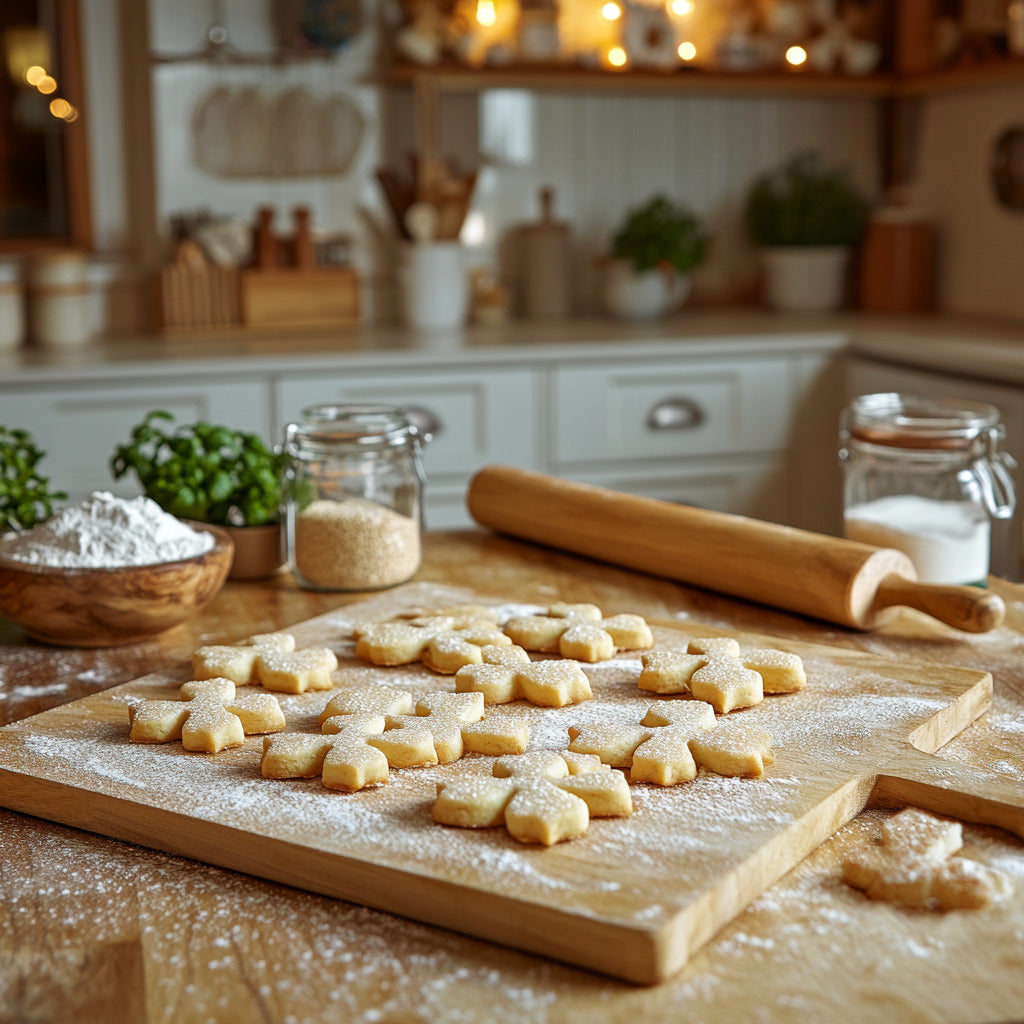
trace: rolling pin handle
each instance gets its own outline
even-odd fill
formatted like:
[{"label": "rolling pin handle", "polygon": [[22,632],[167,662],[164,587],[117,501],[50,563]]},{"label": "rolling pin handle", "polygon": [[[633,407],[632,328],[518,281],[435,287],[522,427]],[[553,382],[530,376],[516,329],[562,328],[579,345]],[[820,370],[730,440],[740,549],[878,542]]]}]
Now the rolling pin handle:
[{"label": "rolling pin handle", "polygon": [[912,581],[896,575],[888,575],[879,584],[872,608],[876,612],[888,607],[901,606],[916,609],[960,630],[977,633],[988,632],[1001,624],[1005,615],[1004,601],[995,593],[974,586],[939,586]]}]

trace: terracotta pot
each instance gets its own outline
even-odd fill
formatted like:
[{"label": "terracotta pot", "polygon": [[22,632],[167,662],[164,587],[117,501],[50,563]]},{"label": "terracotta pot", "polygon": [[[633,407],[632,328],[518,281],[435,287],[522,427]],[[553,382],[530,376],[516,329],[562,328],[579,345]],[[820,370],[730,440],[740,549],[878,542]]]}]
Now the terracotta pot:
[{"label": "terracotta pot", "polygon": [[275,573],[284,562],[281,524],[275,523],[270,525],[245,527],[224,527],[234,541],[234,557],[229,575],[230,580],[253,580],[265,578]]}]

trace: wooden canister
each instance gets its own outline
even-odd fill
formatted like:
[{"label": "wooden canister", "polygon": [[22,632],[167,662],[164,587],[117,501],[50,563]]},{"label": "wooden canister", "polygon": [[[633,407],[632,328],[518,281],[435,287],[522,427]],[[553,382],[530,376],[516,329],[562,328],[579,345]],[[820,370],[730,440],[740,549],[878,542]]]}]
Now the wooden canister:
[{"label": "wooden canister", "polygon": [[871,217],[863,239],[860,257],[859,290],[859,307],[866,312],[893,313],[924,313],[934,308],[936,245],[934,226],[925,214],[910,207],[893,206],[880,208]]},{"label": "wooden canister", "polygon": [[571,235],[568,225],[555,220],[553,214],[554,194],[549,187],[539,193],[542,212],[540,221],[521,226],[518,241],[522,315],[532,318],[558,318],[570,316],[573,310],[571,251]]}]

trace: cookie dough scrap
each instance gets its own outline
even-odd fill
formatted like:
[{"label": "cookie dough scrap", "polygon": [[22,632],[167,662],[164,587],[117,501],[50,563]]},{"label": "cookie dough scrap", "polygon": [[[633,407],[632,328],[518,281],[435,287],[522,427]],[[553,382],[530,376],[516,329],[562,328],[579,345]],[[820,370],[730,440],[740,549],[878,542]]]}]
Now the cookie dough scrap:
[{"label": "cookie dough scrap", "polygon": [[878,841],[854,851],[843,863],[842,876],[847,884],[864,891],[868,897],[898,904],[911,908],[926,908],[943,911],[959,909],[979,909],[1008,894],[1011,888],[1009,880],[1003,875],[967,858],[953,856],[962,848],[962,827],[960,823],[937,817],[915,808],[906,808],[883,823]]},{"label": "cookie dough scrap", "polygon": [[470,611],[453,615],[420,616],[410,620],[395,620],[367,625],[357,631],[355,652],[357,656],[373,664],[384,666],[396,666],[420,661],[433,671],[443,674],[454,674],[464,665],[478,663],[482,660],[480,647],[510,645],[511,641],[492,620],[482,616],[475,617]]},{"label": "cookie dough scrap", "polygon": [[546,846],[580,837],[587,831],[591,817],[626,817],[632,814],[633,807],[628,785],[623,775],[603,764],[594,756],[544,750],[498,759],[492,770],[492,777],[478,777],[438,783],[432,818],[440,824],[465,828],[489,828],[504,824],[511,836],[523,843],[536,843]]},{"label": "cookie dough scrap", "polygon": [[563,657],[590,663],[611,659],[618,650],[638,650],[652,647],[653,639],[650,629],[642,617],[634,614],[621,614],[605,617],[596,605],[558,603],[548,607],[546,613],[511,617],[505,623],[503,629],[512,642],[528,651],[559,654]]},{"label": "cookie dough scrap", "polygon": [[228,678],[237,685],[258,684],[271,691],[299,695],[309,690],[327,690],[333,687],[332,673],[338,666],[337,657],[330,648],[316,647],[295,651],[295,639],[290,633],[258,634],[239,646],[214,645],[198,648],[191,659],[195,679]]},{"label": "cookie dough scrap", "polygon": [[569,727],[569,751],[595,755],[610,766],[630,770],[630,781],[669,786],[693,780],[699,767],[723,776],[759,778],[773,761],[771,738],[767,732],[751,725],[737,722],[717,723],[712,705],[699,701],[664,703],[650,706],[640,724],[620,723]]},{"label": "cookie dough scrap", "polygon": [[485,646],[482,650],[482,662],[461,667],[455,676],[456,693],[481,692],[486,704],[500,704],[522,699],[538,706],[560,708],[592,699],[593,694],[588,677],[577,661],[566,659],[532,662],[524,649],[515,645],[503,647]]},{"label": "cookie dough scrap", "polygon": [[452,763],[468,751],[496,756],[524,751],[529,741],[529,729],[524,720],[510,719],[484,721],[484,704],[482,694],[434,693],[416,700],[410,692],[388,687],[373,687],[341,693],[329,702],[320,716],[321,735],[286,734],[265,738],[261,772],[267,778],[295,778],[320,776],[324,787],[349,792],[389,782],[390,769]]},{"label": "cookie dough scrap", "polygon": [[758,649],[741,656],[739,643],[732,638],[715,638],[692,639],[686,652],[652,651],[642,655],[642,669],[638,682],[639,689],[664,695],[687,694],[712,704],[719,715],[739,708],[757,706],[765,695],[796,692],[806,687],[806,676],[801,659],[795,654],[772,649]]},{"label": "cookie dough scrap", "polygon": [[224,749],[243,745],[246,735],[275,733],[285,728],[286,722],[276,697],[264,693],[236,696],[235,684],[228,679],[189,680],[180,687],[181,700],[148,700],[129,707],[129,740],[138,743],[164,743],[180,739],[185,750],[215,753]]}]

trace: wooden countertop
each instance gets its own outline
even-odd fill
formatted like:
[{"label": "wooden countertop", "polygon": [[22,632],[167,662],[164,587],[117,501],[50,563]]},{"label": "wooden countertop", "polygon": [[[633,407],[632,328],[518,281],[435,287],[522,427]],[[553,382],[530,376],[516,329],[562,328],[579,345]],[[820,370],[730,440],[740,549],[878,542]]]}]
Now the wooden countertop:
[{"label": "wooden countertop", "polygon": [[[837,858],[859,832],[854,821],[755,902],[666,984],[645,989],[349,904],[0,810],[0,1020],[18,1021],[475,1021],[493,1017],[508,1021],[644,1020],[654,1022],[749,1019],[762,1021],[897,1020],[999,1021],[1020,1017],[1024,993],[1024,844],[996,830],[967,827],[974,842],[1002,844],[1017,896],[984,912],[939,915],[901,911],[865,900],[835,881]],[[480,593],[518,602],[589,601],[615,611],[633,610],[652,618],[747,630],[884,654],[919,663],[952,664],[991,671],[995,685],[994,707],[941,751],[942,756],[1021,779],[1024,696],[1024,588],[993,580],[1008,605],[1007,623],[989,635],[965,636],[910,612],[878,633],[861,634],[478,532],[428,535],[421,581],[472,585]],[[229,584],[200,618],[152,643],[107,650],[57,649],[31,644],[12,627],[0,628],[0,721],[8,723],[186,659],[194,647],[286,626],[366,596],[302,592],[284,572],[269,583]]]}]

